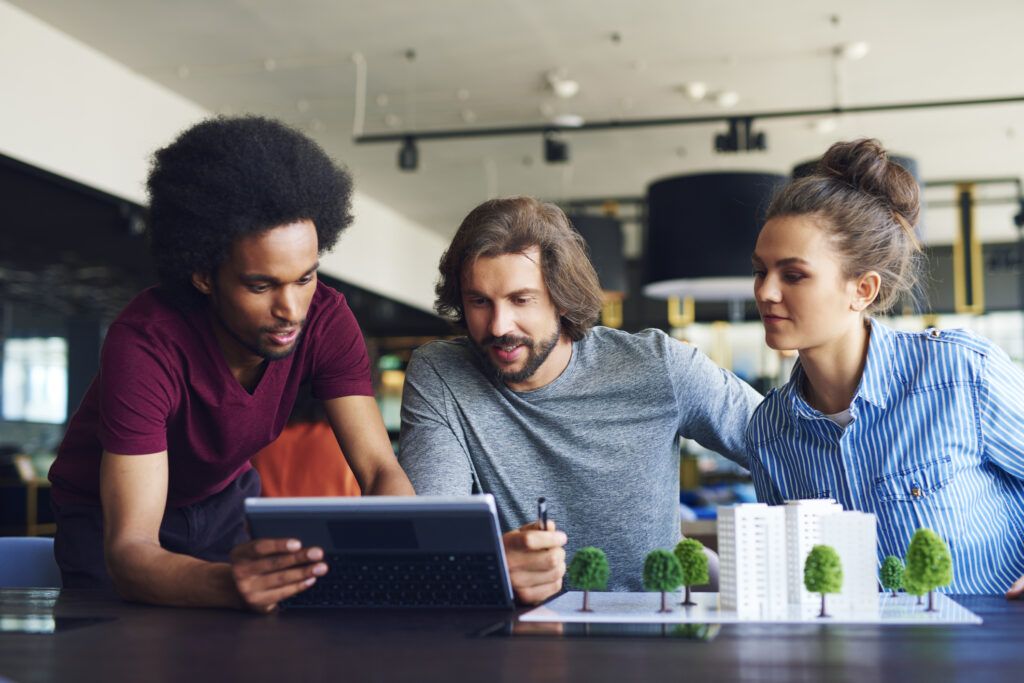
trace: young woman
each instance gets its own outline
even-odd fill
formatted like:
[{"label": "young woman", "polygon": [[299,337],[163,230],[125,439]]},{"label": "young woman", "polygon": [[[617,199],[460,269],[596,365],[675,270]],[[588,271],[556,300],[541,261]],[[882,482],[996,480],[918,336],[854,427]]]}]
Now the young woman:
[{"label": "young woman", "polygon": [[878,556],[904,556],[915,529],[928,526],[948,543],[953,559],[953,582],[946,590],[958,593],[1006,593],[1009,598],[1024,594],[1024,373],[994,344],[966,330],[896,331],[870,318],[871,313],[887,311],[915,286],[922,257],[913,229],[920,211],[918,184],[906,170],[889,160],[876,139],[833,144],[813,175],[790,182],[772,202],[753,255],[755,294],[770,348],[798,350],[799,358],[789,383],[769,394],[753,416],[745,435],[758,499],[771,503],[804,498],[834,498],[846,508],[875,513],[878,520]]}]

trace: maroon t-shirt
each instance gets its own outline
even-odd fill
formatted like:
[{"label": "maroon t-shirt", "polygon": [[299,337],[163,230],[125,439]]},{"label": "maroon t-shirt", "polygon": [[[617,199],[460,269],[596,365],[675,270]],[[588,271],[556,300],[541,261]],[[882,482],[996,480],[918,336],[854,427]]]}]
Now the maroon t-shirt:
[{"label": "maroon t-shirt", "polygon": [[285,359],[271,361],[252,395],[232,375],[204,307],[185,311],[171,304],[158,287],[145,290],[128,305],[109,328],[101,351],[100,370],[72,419],[49,474],[53,498],[57,504],[99,505],[99,468],[102,450],[124,455],[147,454],[167,450],[169,467],[168,508],[191,504],[220,491],[250,467],[249,458],[280,435],[292,408],[300,384],[309,380],[314,397],[325,400],[348,395],[373,396],[368,357],[358,325],[341,294],[318,281],[301,337],[294,352]]}]

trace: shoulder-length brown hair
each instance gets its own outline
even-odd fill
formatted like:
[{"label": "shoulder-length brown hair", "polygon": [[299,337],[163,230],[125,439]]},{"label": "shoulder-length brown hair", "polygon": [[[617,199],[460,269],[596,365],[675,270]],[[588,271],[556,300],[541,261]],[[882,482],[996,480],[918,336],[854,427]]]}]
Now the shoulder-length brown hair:
[{"label": "shoulder-length brown hair", "polygon": [[602,294],[596,273],[588,257],[584,240],[572,227],[567,217],[559,207],[524,196],[514,196],[489,200],[472,210],[463,221],[439,264],[440,277],[435,289],[436,296],[435,309],[442,316],[464,327],[465,323],[462,296],[462,278],[466,268],[472,265],[478,258],[520,253],[534,246],[538,246],[541,256],[541,269],[548,292],[560,316],[562,332],[573,341],[579,341],[598,319],[601,310]]}]

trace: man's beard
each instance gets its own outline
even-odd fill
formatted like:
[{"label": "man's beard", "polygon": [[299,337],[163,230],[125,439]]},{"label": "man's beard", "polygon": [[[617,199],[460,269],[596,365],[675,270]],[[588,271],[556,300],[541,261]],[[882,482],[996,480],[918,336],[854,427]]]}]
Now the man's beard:
[{"label": "man's beard", "polygon": [[[523,382],[533,376],[550,355],[556,346],[561,336],[560,330],[556,329],[552,337],[538,344],[531,337],[510,335],[506,335],[499,337],[490,336],[481,343],[473,342],[486,361],[487,366],[495,378],[507,384],[514,384]],[[488,347],[495,346],[513,346],[522,345],[529,349],[525,364],[517,371],[506,371],[495,363],[488,352]]]},{"label": "man's beard", "polygon": [[[250,352],[268,361],[282,360],[294,353],[303,337],[305,330],[305,319],[299,323],[299,329],[295,339],[288,348],[280,350],[274,350],[259,342],[253,343],[243,338],[238,334],[222,319],[218,313],[220,325],[233,338]],[[262,339],[264,333],[273,334],[277,328],[271,327],[261,327],[258,331],[259,335],[258,339]]]}]

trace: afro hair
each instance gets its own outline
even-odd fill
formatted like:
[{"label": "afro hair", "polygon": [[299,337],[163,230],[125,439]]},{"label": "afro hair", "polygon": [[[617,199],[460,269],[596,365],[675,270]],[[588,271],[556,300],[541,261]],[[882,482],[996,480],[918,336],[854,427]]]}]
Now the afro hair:
[{"label": "afro hair", "polygon": [[213,272],[228,259],[237,239],[301,220],[311,220],[317,231],[319,253],[332,249],[342,230],[351,223],[351,178],[347,172],[333,163],[323,150],[305,135],[277,121],[255,116],[212,118],[185,130],[175,141],[155,153],[147,184],[149,199],[148,222],[150,245],[162,288],[182,305],[202,300],[190,282],[193,272]]}]

